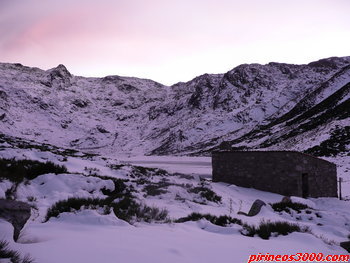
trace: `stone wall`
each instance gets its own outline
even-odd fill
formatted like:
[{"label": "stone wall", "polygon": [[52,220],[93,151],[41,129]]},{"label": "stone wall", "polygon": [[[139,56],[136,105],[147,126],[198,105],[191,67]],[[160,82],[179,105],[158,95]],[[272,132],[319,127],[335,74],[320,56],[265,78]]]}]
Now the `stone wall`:
[{"label": "stone wall", "polygon": [[213,181],[218,181],[230,183],[240,186],[246,187],[250,187],[266,191],[278,193],[284,195],[303,196],[303,186],[302,175],[305,174],[308,186],[307,192],[307,196],[313,197],[332,196],[337,196],[337,187],[336,166],[329,162],[312,156],[297,152],[285,151],[223,151],[221,152],[213,152],[212,156],[213,176]]}]

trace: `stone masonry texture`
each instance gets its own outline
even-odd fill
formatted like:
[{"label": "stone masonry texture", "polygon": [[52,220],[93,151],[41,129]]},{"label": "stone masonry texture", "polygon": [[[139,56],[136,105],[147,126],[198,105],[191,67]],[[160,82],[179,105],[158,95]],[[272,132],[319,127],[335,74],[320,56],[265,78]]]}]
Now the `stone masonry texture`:
[{"label": "stone masonry texture", "polygon": [[257,189],[276,193],[287,196],[314,197],[337,197],[337,180],[336,165],[327,161],[313,156],[298,152],[290,151],[221,151],[212,153],[213,181],[218,182],[224,182],[244,187],[249,187]]}]

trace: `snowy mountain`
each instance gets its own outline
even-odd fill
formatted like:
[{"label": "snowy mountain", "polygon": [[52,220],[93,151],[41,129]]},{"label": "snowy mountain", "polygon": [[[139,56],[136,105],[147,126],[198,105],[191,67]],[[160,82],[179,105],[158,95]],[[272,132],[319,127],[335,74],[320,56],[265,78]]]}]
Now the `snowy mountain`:
[{"label": "snowy mountain", "polygon": [[2,133],[8,135],[63,147],[104,154],[151,154],[155,155],[174,154],[206,154],[210,151],[219,147],[288,149],[304,150],[319,146],[322,142],[313,138],[321,138],[326,142],[333,134],[349,130],[349,103],[350,57],[338,58],[334,57],[302,65],[293,65],[278,63],[270,63],[266,65],[252,64],[241,65],[224,74],[205,74],[185,83],[178,83],[172,86],[166,86],[150,80],[116,76],[109,76],[102,78],[86,78],[73,75],[62,65],[47,71],[23,66],[19,64],[0,64],[0,127]]},{"label": "snowy mountain", "polygon": [[[165,86],[150,80],[113,76],[102,78],[87,78],[74,76],[62,65],[47,71],[15,64],[0,64],[0,199],[12,199],[28,203],[31,207],[31,214],[16,243],[13,239],[13,225],[0,218],[0,262],[32,262],[8,260],[10,253],[4,253],[7,241],[10,249],[19,251],[23,258],[26,252],[38,263],[57,262],[165,262],[209,262],[246,262],[254,255],[307,253],[335,259],[349,256],[340,243],[349,241],[350,159],[349,151],[350,125],[349,115],[350,71],[350,57],[325,59],[305,65],[291,65],[278,63],[242,65],[224,74],[200,76],[186,83]],[[238,149],[296,149],[320,156],[337,164],[338,177],[343,177],[343,201],[336,198],[307,198],[291,197],[291,202],[282,202],[282,195],[211,181],[211,157],[200,156],[124,156],[149,154],[158,155],[209,155],[210,151],[220,148]],[[256,198],[266,203],[258,215],[246,216]]]}]

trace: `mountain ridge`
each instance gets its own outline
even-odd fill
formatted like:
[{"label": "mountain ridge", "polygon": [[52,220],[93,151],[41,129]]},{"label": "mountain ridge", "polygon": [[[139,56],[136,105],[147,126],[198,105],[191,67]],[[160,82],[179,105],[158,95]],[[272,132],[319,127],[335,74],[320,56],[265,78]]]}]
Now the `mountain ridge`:
[{"label": "mountain ridge", "polygon": [[[72,75],[63,64],[46,71],[17,64],[0,63],[0,121],[1,133],[44,143],[104,154],[125,154],[129,155],[148,154],[158,155],[171,154],[181,155],[206,154],[223,146],[237,148],[267,148],[305,150],[318,145],[311,144],[306,147],[292,146],[282,141],[275,142],[271,133],[280,126],[285,134],[292,133],[294,129],[288,129],[287,121],[291,121],[290,116],[304,114],[310,118],[315,117],[309,110],[343,88],[344,92],[327,106],[335,104],[342,101],[344,110],[349,100],[346,86],[350,81],[350,57],[332,57],[305,64],[298,65],[272,62],[264,65],[256,64],[242,64],[223,74],[203,74],[187,82],[180,82],[170,86],[166,86],[152,80],[113,75],[100,78],[88,78]],[[330,132],[336,125],[345,127],[348,120],[348,112],[343,119],[345,126],[338,120],[329,119],[313,129],[330,136]],[[257,136],[260,129],[271,144],[256,141],[265,138]]]}]

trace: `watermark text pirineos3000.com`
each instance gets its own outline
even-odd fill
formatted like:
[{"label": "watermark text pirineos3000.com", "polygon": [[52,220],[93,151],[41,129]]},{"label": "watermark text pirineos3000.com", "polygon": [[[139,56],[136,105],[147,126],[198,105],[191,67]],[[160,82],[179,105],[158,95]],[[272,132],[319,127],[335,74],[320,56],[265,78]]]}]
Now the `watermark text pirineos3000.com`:
[{"label": "watermark text pirineos3000.com", "polygon": [[307,253],[285,254],[276,254],[276,255],[268,253],[264,254],[258,253],[260,254],[253,254],[249,256],[248,263],[257,262],[349,262],[350,256],[350,255],[325,255],[322,253]]}]

